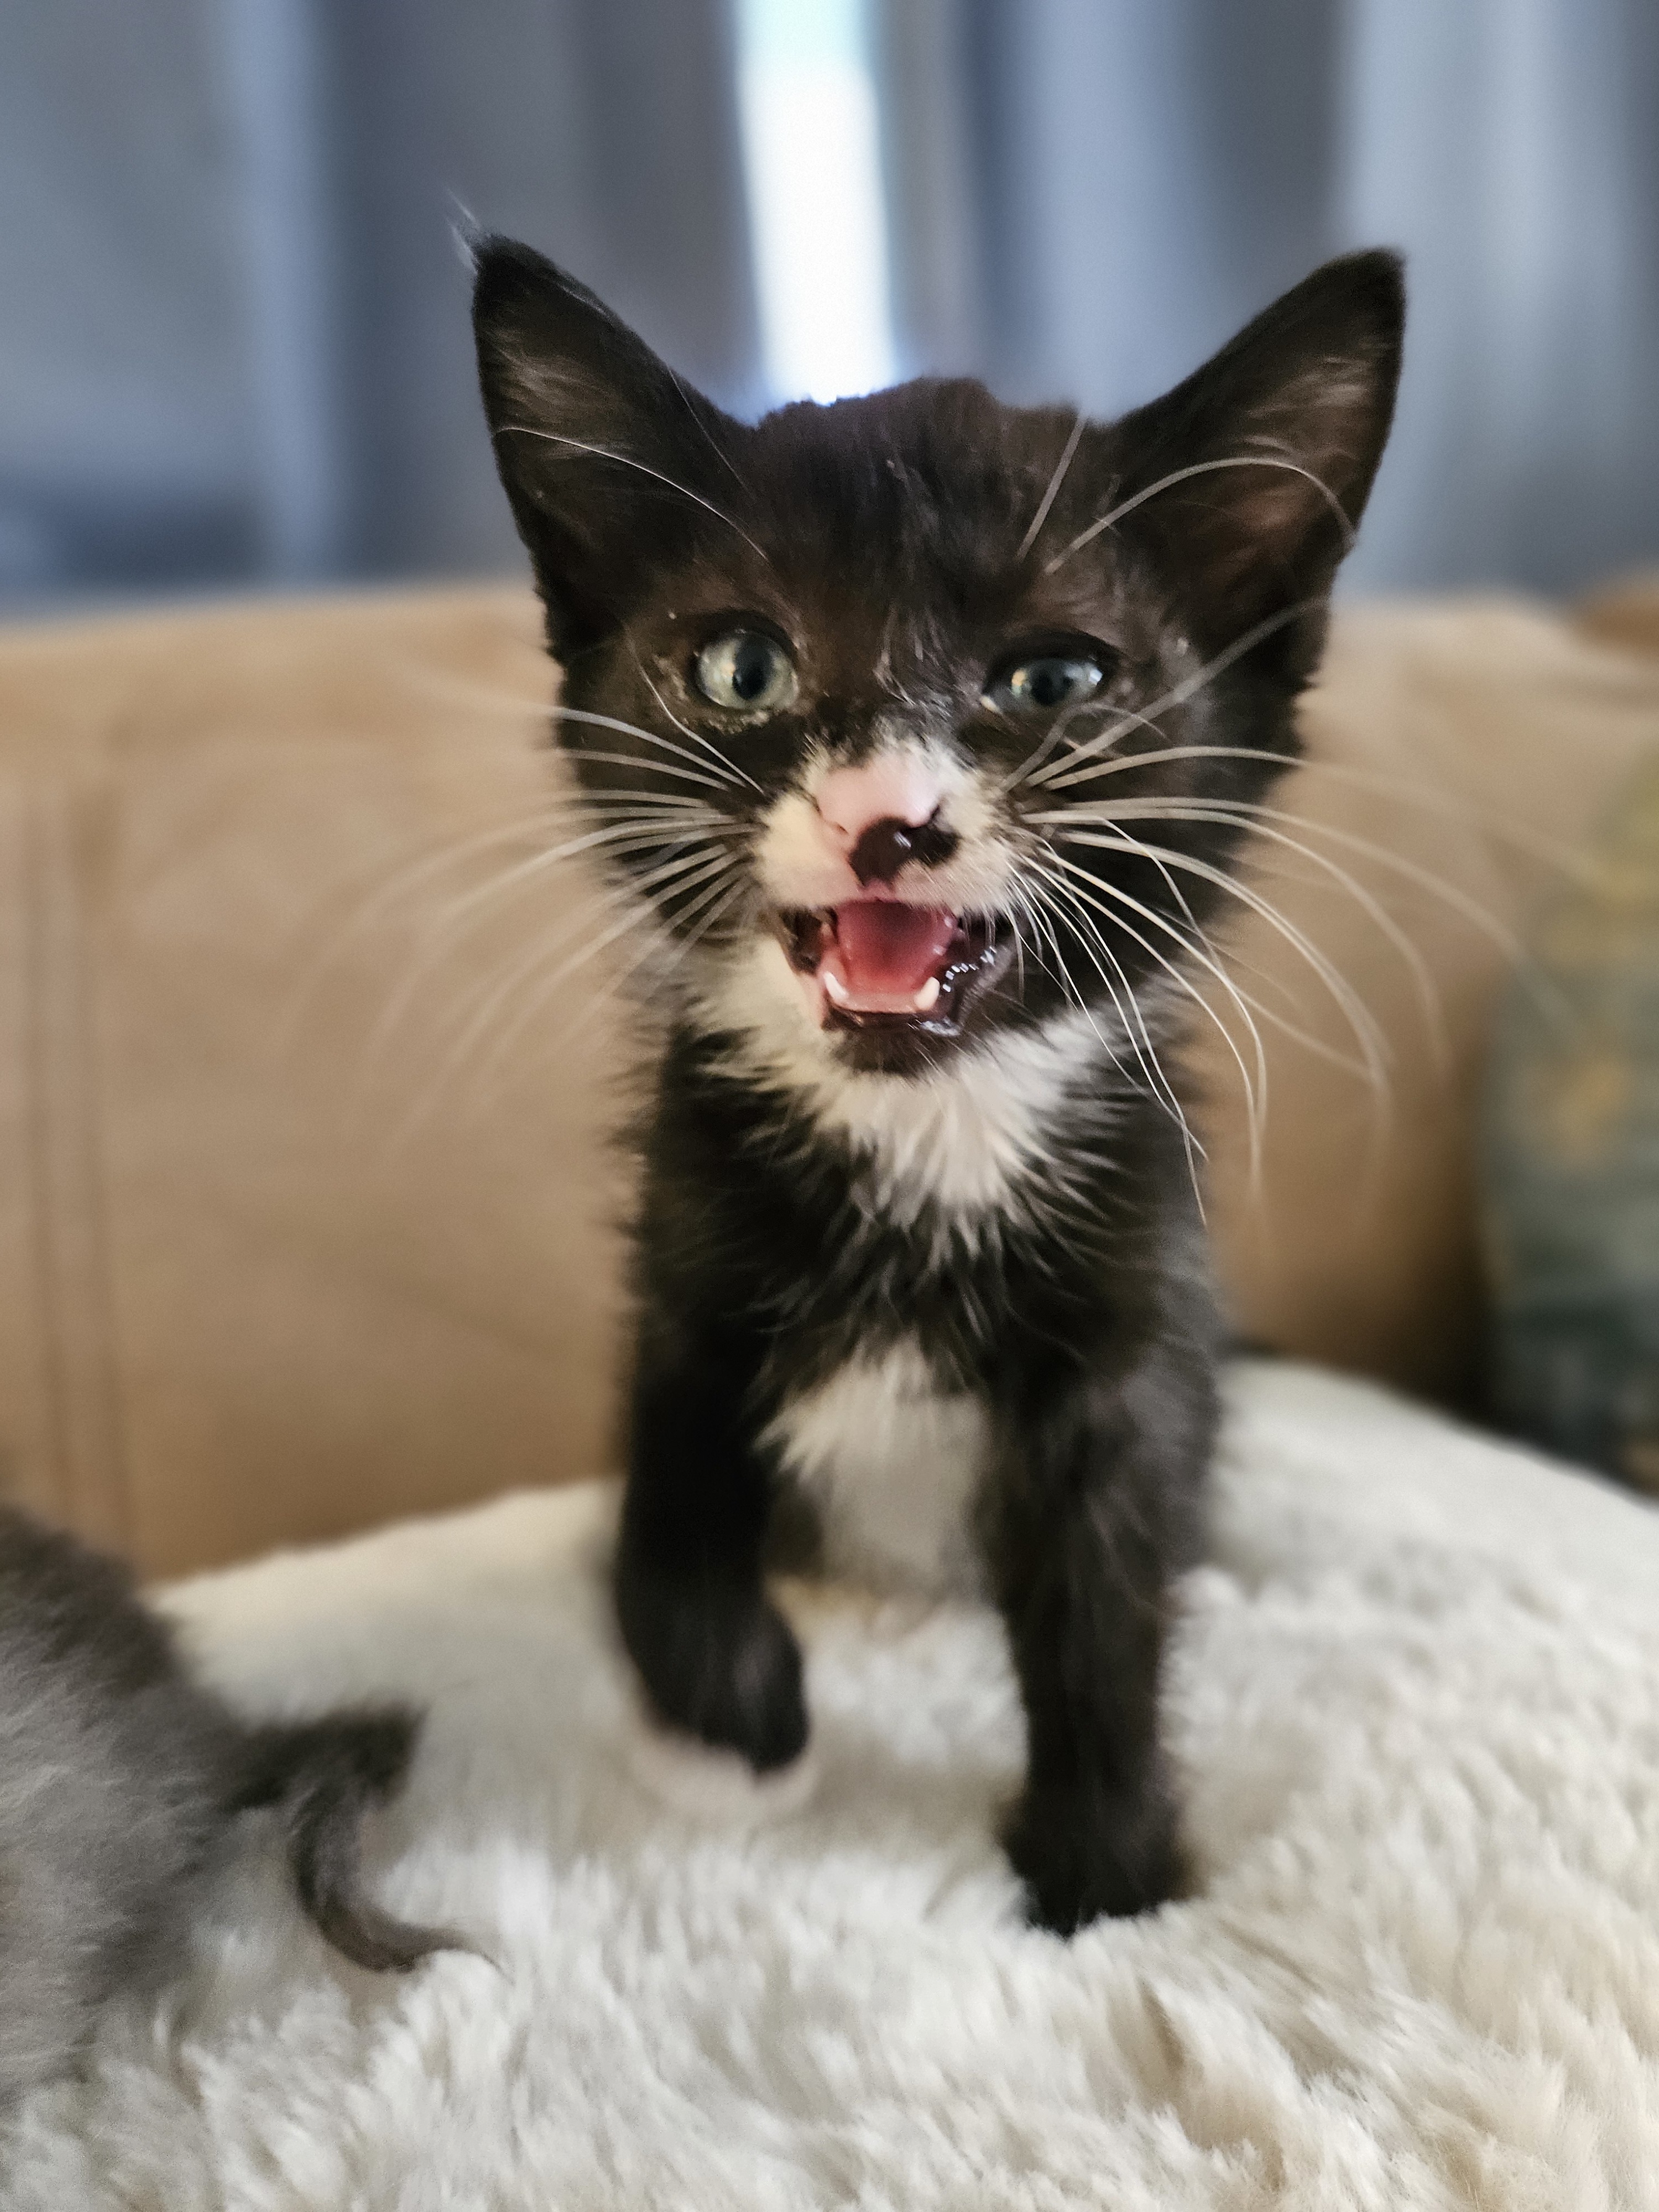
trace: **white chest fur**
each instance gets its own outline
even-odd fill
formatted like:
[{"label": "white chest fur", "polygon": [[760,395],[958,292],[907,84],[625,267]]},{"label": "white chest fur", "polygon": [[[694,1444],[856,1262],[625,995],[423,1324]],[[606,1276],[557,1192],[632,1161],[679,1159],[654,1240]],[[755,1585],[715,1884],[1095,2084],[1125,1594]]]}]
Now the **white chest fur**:
[{"label": "white chest fur", "polygon": [[769,1426],[764,1439],[816,1505],[823,1522],[826,1565],[830,1571],[878,1587],[963,1594],[980,1591],[983,1581],[969,1523],[991,1450],[990,1421],[982,1401],[968,1393],[942,1391],[915,1340],[908,1339],[876,1359],[851,1361],[815,1388],[788,1402]]}]

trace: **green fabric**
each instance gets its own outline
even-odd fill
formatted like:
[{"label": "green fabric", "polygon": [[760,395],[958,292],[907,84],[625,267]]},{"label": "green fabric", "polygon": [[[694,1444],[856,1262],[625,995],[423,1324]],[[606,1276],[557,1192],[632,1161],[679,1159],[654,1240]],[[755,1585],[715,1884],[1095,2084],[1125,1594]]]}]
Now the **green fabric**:
[{"label": "green fabric", "polygon": [[1510,1428],[1556,1450],[1659,1492],[1659,757],[1653,757],[1624,787],[1589,855],[1538,919],[1528,963],[1509,988],[1494,1036],[1485,1128],[1484,1191],[1492,1294],[1493,1411]]}]

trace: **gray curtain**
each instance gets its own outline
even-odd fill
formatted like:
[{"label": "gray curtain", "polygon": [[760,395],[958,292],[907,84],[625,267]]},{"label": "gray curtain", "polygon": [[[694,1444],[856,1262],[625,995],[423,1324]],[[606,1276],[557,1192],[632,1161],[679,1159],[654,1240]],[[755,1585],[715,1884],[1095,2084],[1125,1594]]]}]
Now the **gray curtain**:
[{"label": "gray curtain", "polygon": [[[458,205],[565,258],[716,397],[743,410],[763,401],[736,118],[731,0],[53,0],[0,11],[0,605],[109,590],[502,568],[517,558],[472,398],[463,271],[448,233]],[[906,367],[974,369],[1012,398],[1067,397],[1112,411],[1171,381],[1324,255],[1360,242],[1398,242],[1410,252],[1413,316],[1399,425],[1349,580],[1372,587],[1498,581],[1565,590],[1659,551],[1659,6],[1655,0],[867,0],[882,95],[896,325]]]},{"label": "gray curtain", "polygon": [[52,0],[0,10],[0,592],[14,604],[82,591],[504,567],[516,552],[477,415],[466,325],[466,278],[450,231],[458,210],[529,238],[578,269],[690,374],[732,404],[757,399],[757,346],[726,1],[465,0]]},{"label": "gray curtain", "polygon": [[1651,0],[876,0],[894,239],[895,317],[907,365],[976,370],[1014,397],[1072,398],[1106,412],[1140,401],[1182,374],[1321,258],[1361,243],[1396,243],[1409,253],[1413,317],[1397,430],[1348,580],[1373,588],[1504,581],[1559,591],[1659,553],[1659,9]]}]

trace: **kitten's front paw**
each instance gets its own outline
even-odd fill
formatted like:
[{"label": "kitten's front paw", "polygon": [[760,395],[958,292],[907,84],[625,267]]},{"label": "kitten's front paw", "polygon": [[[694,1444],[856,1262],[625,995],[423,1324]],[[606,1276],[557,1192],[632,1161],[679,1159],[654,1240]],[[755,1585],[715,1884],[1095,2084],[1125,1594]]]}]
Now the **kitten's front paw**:
[{"label": "kitten's front paw", "polygon": [[713,1747],[736,1751],[760,1775],[791,1765],[805,1747],[808,1731],[799,1649],[787,1623],[767,1599],[703,1591],[631,1587],[618,1588],[620,1622],[653,1709],[664,1723]]},{"label": "kitten's front paw", "polygon": [[1162,1791],[1146,1791],[1138,1799],[1092,1794],[1076,1789],[1028,1789],[1015,1806],[1004,1831],[1005,1847],[1028,1893],[1029,1916],[1035,1924],[1069,1936],[1099,1917],[1129,1917],[1152,1908],[1184,1889],[1185,1872],[1172,1807]]}]

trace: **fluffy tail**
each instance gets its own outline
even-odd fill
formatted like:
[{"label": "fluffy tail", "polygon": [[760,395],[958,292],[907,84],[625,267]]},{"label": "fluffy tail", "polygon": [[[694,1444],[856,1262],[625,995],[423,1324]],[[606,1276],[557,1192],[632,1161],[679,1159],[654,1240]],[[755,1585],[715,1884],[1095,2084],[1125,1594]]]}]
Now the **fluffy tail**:
[{"label": "fluffy tail", "polygon": [[439,1948],[467,1947],[453,1934],[398,1921],[360,1893],[360,1827],[366,1808],[394,1796],[405,1777],[420,1724],[416,1715],[398,1707],[371,1707],[335,1714],[308,1723],[264,1725],[248,1732],[245,1763],[233,1800],[235,1810],[278,1803],[283,1808],[290,1863],[300,1901],[324,1936],[347,1958],[367,1969],[406,1972]]}]

